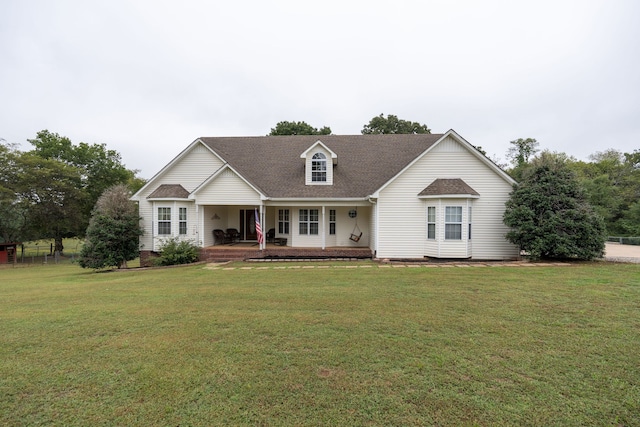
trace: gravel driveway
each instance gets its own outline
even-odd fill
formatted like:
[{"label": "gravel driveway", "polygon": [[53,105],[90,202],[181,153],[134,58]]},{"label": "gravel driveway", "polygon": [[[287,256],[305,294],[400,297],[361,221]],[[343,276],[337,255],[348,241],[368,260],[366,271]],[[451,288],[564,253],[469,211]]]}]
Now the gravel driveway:
[{"label": "gravel driveway", "polygon": [[608,261],[619,262],[636,263],[640,263],[640,246],[632,245],[625,245],[616,243],[606,242],[605,254],[604,259]]}]

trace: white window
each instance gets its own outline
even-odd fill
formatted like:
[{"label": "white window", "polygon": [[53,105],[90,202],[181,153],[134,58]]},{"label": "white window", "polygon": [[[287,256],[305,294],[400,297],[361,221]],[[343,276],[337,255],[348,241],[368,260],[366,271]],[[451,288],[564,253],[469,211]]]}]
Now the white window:
[{"label": "white window", "polygon": [[290,219],[289,218],[289,209],[280,209],[278,212],[278,233],[281,234],[289,234]]},{"label": "white window", "polygon": [[472,232],[471,234],[472,228],[472,208],[470,205],[468,208],[468,239],[471,240],[471,238]]},{"label": "white window", "polygon": [[171,235],[171,207],[158,207],[158,235]]},{"label": "white window", "polygon": [[427,209],[427,239],[436,239],[436,206],[428,206]]},{"label": "white window", "polygon": [[327,182],[327,163],[326,156],[321,153],[317,153],[312,156],[311,171],[311,177],[312,182]]},{"label": "white window", "polygon": [[318,209],[300,209],[299,214],[299,235],[317,235],[319,230],[319,213]]},{"label": "white window", "polygon": [[335,235],[336,233],[336,210],[334,209],[330,209],[329,212],[329,234],[331,235]]},{"label": "white window", "polygon": [[462,206],[445,206],[445,240],[462,240]]},{"label": "white window", "polygon": [[185,207],[180,207],[179,210],[179,234],[182,235],[186,235],[187,233],[187,208]]}]

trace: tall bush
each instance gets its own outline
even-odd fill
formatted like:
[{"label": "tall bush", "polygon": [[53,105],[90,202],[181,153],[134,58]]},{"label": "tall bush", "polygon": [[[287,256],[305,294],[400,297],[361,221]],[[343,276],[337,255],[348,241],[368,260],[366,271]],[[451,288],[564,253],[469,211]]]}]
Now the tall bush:
[{"label": "tall bush", "polygon": [[588,260],[603,256],[606,238],[604,220],[592,208],[587,201],[585,194],[574,175],[562,159],[549,153],[543,153],[525,172],[522,181],[514,186],[504,214],[504,223],[512,229],[506,235],[507,240],[517,245],[534,259],[545,258],[565,258]]},{"label": "tall bush", "polygon": [[187,240],[181,240],[175,237],[165,240],[160,250],[160,256],[153,261],[157,265],[166,266],[171,265],[186,264],[195,262],[199,260],[199,248],[193,241]]},{"label": "tall bush", "polygon": [[122,268],[127,266],[127,261],[135,259],[139,254],[139,237],[144,233],[139,224],[140,220],[137,205],[129,200],[130,192],[125,185],[116,185],[106,190],[99,198],[94,208],[90,222],[86,232],[86,240],[80,254],[79,263],[81,267],[97,269],[112,267]]}]

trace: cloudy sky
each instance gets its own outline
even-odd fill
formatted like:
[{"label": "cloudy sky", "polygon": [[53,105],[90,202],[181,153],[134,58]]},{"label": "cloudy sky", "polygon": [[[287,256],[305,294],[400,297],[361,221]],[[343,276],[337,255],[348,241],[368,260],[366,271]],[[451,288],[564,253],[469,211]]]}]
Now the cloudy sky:
[{"label": "cloudy sky", "polygon": [[633,0],[596,0],[476,1],[466,0],[324,1],[262,0],[211,1],[111,0],[0,0],[0,138],[30,148],[26,141],[44,128],[68,137],[74,142],[103,143],[119,152],[128,169],[140,169],[140,176],[149,178],[198,136],[266,135],[278,121],[305,121],[315,127],[330,126],[334,134],[357,134],[371,118],[382,113],[427,124],[435,134],[454,129],[473,144],[482,146],[490,156],[504,159],[511,139],[536,137],[541,147],[582,158],[611,147],[627,153],[640,148],[640,2]]}]

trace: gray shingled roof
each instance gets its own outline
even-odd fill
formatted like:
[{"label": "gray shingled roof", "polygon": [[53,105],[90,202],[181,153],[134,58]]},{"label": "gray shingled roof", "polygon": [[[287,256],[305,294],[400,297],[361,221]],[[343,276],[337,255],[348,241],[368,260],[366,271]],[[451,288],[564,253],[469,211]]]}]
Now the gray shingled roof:
[{"label": "gray shingled roof", "polygon": [[[418,134],[416,135],[359,135],[343,136],[337,135],[319,136],[315,135],[251,137],[203,137],[199,139],[207,145],[240,174],[268,197],[277,198],[363,198],[373,193],[442,137],[442,134]],[[319,140],[337,155],[337,165],[334,166],[333,185],[305,185],[305,162],[299,155]]]},{"label": "gray shingled roof", "polygon": [[479,196],[479,193],[478,193],[461,179],[457,178],[453,179],[436,179],[422,191],[417,196],[430,196],[453,195],[468,195]]},{"label": "gray shingled roof", "polygon": [[181,185],[177,184],[162,184],[147,197],[148,199],[159,198],[182,198],[187,199],[190,193]]}]

